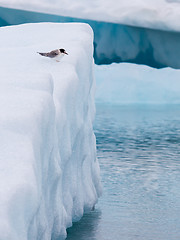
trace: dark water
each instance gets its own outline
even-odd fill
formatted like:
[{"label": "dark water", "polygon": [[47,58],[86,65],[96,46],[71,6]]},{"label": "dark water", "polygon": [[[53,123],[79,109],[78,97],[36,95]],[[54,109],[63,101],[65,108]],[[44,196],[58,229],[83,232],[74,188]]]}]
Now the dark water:
[{"label": "dark water", "polygon": [[95,131],[97,139],[97,152],[101,168],[102,180],[104,191],[95,211],[85,215],[81,221],[68,230],[68,235],[67,240],[151,240],[180,240],[180,105],[173,106],[98,106],[95,127]]}]

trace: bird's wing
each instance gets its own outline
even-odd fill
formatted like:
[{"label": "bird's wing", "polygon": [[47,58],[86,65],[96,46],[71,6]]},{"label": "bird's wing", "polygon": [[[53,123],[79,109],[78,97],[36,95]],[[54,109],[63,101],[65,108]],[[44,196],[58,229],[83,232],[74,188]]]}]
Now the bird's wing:
[{"label": "bird's wing", "polygon": [[58,55],[59,55],[59,51],[58,50],[54,50],[48,53],[49,57],[54,57]]}]

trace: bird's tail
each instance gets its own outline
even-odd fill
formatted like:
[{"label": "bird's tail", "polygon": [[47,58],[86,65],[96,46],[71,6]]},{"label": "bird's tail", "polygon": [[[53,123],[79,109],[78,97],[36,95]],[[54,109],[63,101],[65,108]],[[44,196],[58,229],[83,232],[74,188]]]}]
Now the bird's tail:
[{"label": "bird's tail", "polygon": [[42,56],[48,57],[46,56],[48,56],[47,53],[36,52],[39,54]]}]

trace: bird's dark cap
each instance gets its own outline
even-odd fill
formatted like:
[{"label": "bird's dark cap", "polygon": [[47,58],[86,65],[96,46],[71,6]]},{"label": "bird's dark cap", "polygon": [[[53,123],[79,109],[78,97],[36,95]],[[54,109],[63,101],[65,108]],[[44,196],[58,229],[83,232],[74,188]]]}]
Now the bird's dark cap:
[{"label": "bird's dark cap", "polygon": [[66,49],[59,49],[61,53],[62,53],[69,55],[68,54],[65,50]]}]

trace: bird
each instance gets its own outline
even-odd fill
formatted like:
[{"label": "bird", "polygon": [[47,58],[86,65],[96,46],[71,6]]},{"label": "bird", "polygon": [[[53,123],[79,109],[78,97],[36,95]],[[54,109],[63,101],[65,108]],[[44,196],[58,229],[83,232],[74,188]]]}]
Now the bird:
[{"label": "bird", "polygon": [[55,49],[57,50],[53,50],[51,51],[46,53],[38,52],[36,52],[42,56],[47,57],[54,59],[58,62],[59,62],[59,61],[64,55],[68,55],[68,53],[64,50],[66,49]]}]

